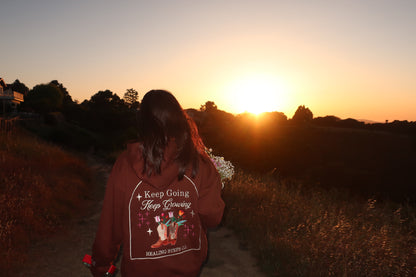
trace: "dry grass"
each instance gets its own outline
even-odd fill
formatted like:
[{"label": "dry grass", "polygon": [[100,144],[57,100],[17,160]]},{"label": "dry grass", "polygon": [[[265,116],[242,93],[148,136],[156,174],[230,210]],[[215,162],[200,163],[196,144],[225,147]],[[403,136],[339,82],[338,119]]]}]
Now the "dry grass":
[{"label": "dry grass", "polygon": [[24,253],[31,241],[47,235],[57,230],[64,221],[72,217],[80,208],[88,190],[88,186],[92,184],[92,174],[86,163],[75,156],[68,153],[57,147],[38,140],[22,131],[18,131],[10,135],[0,134],[0,267],[0,271],[7,272],[10,265],[24,261],[25,257]]},{"label": "dry grass", "polygon": [[372,198],[367,201],[352,199],[336,191],[327,191],[307,190],[301,187],[300,182],[290,181],[277,182],[266,178],[258,178],[239,172],[224,190],[224,197],[228,207],[224,223],[233,228],[259,259],[264,270],[272,276],[416,276],[416,216],[414,207],[389,203],[380,204]]}]

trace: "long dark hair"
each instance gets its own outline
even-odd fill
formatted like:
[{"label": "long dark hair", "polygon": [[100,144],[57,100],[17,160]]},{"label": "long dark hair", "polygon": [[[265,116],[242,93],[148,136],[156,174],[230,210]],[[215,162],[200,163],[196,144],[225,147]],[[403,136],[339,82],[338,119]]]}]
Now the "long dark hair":
[{"label": "long dark hair", "polygon": [[197,173],[199,165],[198,155],[204,155],[204,147],[202,141],[199,136],[195,125],[191,119],[182,108],[176,98],[170,92],[163,90],[151,90],[143,97],[138,114],[138,119],[139,139],[141,144],[144,163],[143,174],[150,176],[153,174],[161,174],[161,167],[164,157],[164,152],[170,140],[173,140],[177,147],[175,162],[179,165],[178,180],[182,179],[188,166],[192,165],[192,173],[191,177],[195,177]]}]

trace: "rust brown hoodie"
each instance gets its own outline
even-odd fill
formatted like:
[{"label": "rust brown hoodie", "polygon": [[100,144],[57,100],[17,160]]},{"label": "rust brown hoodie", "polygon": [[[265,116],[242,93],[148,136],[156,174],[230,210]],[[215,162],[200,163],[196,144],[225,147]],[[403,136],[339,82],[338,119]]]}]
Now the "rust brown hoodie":
[{"label": "rust brown hoodie", "polygon": [[175,143],[170,143],[165,152],[161,175],[153,175],[149,177],[143,174],[143,161],[139,143],[129,144],[127,150],[120,155],[114,165],[108,181],[99,225],[92,251],[93,266],[91,270],[94,276],[101,277],[106,271],[117,254],[119,247],[123,245],[123,252],[121,266],[122,277],[139,276],[197,276],[201,266],[207,255],[207,243],[206,230],[219,224],[223,215],[224,203],[221,197],[221,182],[220,177],[211,161],[206,157],[201,157],[198,174],[191,179],[191,168],[188,169],[183,179],[178,182],[178,165],[173,161],[176,148]]}]

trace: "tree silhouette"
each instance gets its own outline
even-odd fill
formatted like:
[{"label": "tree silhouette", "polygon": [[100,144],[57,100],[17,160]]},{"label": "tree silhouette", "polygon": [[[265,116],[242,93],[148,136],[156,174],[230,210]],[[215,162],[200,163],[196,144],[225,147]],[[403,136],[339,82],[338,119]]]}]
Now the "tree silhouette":
[{"label": "tree silhouette", "polygon": [[129,105],[129,107],[137,109],[139,105],[138,104],[138,92],[132,88],[131,89],[127,89],[123,97],[125,103]]},{"label": "tree silhouette", "polygon": [[74,103],[72,99],[72,98],[67,90],[63,85],[63,84],[58,82],[57,80],[54,80],[49,83],[53,85],[54,85],[60,90],[63,95],[63,104],[65,105],[69,105],[73,103]]},{"label": "tree silhouette", "polygon": [[35,86],[27,95],[25,99],[25,106],[33,110],[42,114],[45,114],[50,112],[59,111],[62,106],[64,96],[60,89],[54,84],[50,83],[51,84],[43,84]]},{"label": "tree silhouette", "polygon": [[109,90],[100,91],[91,97],[89,101],[84,101],[82,104],[86,111],[85,120],[83,123],[84,126],[94,131],[104,132],[112,132],[124,129],[134,125],[133,121],[134,116],[127,105],[125,103],[118,95]]},{"label": "tree silhouette", "polygon": [[316,125],[323,126],[338,126],[341,121],[341,119],[340,118],[335,116],[330,115],[328,116],[322,117],[318,117],[313,119],[313,123]]},{"label": "tree silhouette", "polygon": [[310,110],[309,108],[305,107],[305,105],[300,105],[302,106],[299,106],[294,115],[292,119],[294,122],[302,124],[311,122],[313,118],[313,114]]},{"label": "tree silhouette", "polygon": [[218,109],[216,104],[212,101],[208,101],[203,105],[201,105],[200,110],[204,112],[210,112],[217,111]]},{"label": "tree silhouette", "polygon": [[23,83],[21,83],[17,78],[12,84],[8,84],[8,87],[11,87],[12,91],[15,91],[21,93],[26,96],[28,93],[29,92],[29,88]]},{"label": "tree silhouette", "polygon": [[94,106],[94,108],[101,109],[110,107],[115,105],[119,105],[122,104],[122,101],[118,95],[109,90],[104,90],[106,91],[100,91],[92,96],[89,101],[90,105]]}]

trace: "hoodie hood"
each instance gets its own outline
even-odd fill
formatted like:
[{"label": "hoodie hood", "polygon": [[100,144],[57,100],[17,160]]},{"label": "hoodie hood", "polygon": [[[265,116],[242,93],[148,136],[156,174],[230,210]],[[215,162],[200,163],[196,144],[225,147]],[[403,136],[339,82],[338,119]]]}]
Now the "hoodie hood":
[{"label": "hoodie hood", "polygon": [[162,189],[170,185],[178,176],[179,171],[179,167],[175,160],[177,150],[177,146],[175,142],[171,139],[165,149],[164,154],[164,158],[161,165],[161,174],[153,174],[149,176],[143,172],[144,165],[144,161],[142,157],[141,144],[140,142],[132,143],[127,145],[128,161],[131,166],[138,177],[158,189]]}]

